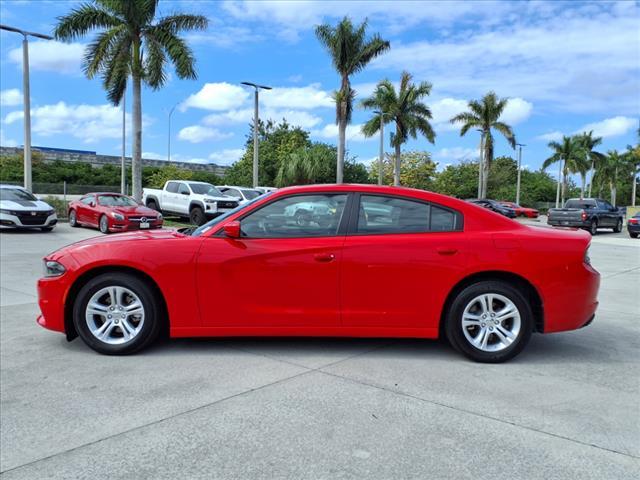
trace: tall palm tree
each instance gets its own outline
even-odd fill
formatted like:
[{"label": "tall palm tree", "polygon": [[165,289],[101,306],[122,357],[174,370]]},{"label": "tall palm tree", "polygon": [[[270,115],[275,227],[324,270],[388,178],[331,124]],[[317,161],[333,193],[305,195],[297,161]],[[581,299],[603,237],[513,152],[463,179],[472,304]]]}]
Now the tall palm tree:
[{"label": "tall palm tree", "polygon": [[493,92],[488,92],[480,101],[474,100],[468,102],[469,111],[458,114],[449,121],[452,123],[462,123],[460,134],[462,137],[472,128],[481,130],[481,143],[483,152],[482,170],[480,173],[482,180],[480,191],[480,198],[486,198],[490,165],[493,160],[494,144],[494,139],[492,133],[492,129],[496,130],[506,138],[510,146],[515,149],[516,141],[512,127],[501,121],[500,118],[504,110],[508,103],[508,98],[501,99]]},{"label": "tall palm tree", "polygon": [[371,38],[366,37],[367,20],[356,27],[347,16],[334,27],[327,24],[317,26],[315,32],[318,39],[325,47],[331,57],[333,65],[341,79],[340,89],[333,94],[336,104],[336,123],[338,127],[337,173],[336,177],[337,183],[343,183],[346,127],[351,121],[355,91],[351,88],[350,76],[362,70],[373,59],[386,51],[390,48],[390,43],[384,40],[376,33]]},{"label": "tall palm tree", "polygon": [[613,206],[616,206],[617,183],[620,176],[625,173],[629,166],[626,161],[625,156],[621,154],[616,150],[610,150],[602,162],[596,173],[596,182],[601,185],[608,184],[610,191],[610,201]]},{"label": "tall palm tree", "polygon": [[[366,109],[377,109],[384,114],[384,122],[395,122],[395,132],[391,134],[391,144],[395,149],[394,185],[400,185],[401,157],[401,146],[410,138],[417,138],[418,133],[426,137],[430,143],[434,143],[436,135],[429,121],[432,117],[431,111],[422,100],[430,94],[431,86],[429,82],[412,83],[412,76],[406,71],[402,73],[399,90],[397,93],[393,84],[388,80],[380,81],[371,97],[362,100],[361,105]],[[372,136],[380,130],[380,113],[376,115],[363,125],[362,130],[366,137]]]},{"label": "tall palm tree", "polygon": [[[553,155],[546,159],[543,163],[543,169],[545,169],[553,164],[560,162],[560,167],[562,174],[562,179],[558,178],[558,187],[556,197],[556,208],[560,204],[564,204],[566,193],[567,182],[569,173],[580,171],[581,168],[586,169],[584,162],[584,154],[580,143],[577,137],[563,136],[562,142],[553,141],[548,143],[548,147],[554,151]],[[561,198],[560,195],[560,184],[561,186]]]},{"label": "tall palm tree", "polygon": [[626,155],[631,173],[632,180],[631,203],[631,207],[636,205],[637,177],[640,172],[640,128],[638,128],[637,133],[638,138],[638,142],[635,146],[627,145],[628,150],[625,155]]},{"label": "tall palm tree", "polygon": [[159,0],[93,0],[93,2],[81,4],[65,16],[59,17],[54,32],[55,38],[66,41],[72,41],[94,30],[101,31],[88,46],[84,54],[83,69],[89,80],[100,74],[109,101],[118,106],[124,95],[128,77],[132,78],[133,114],[132,181],[133,185],[133,196],[140,201],[142,196],[141,167],[142,135],[141,86],[143,82],[154,90],[161,88],[167,80],[165,68],[167,57],[174,67],[178,77],[182,79],[197,79],[193,52],[179,35],[181,31],[206,29],[209,21],[201,15],[175,14],[154,20]]},{"label": "tall palm tree", "polygon": [[[590,181],[588,193],[588,197],[591,197],[594,172],[597,163],[603,161],[604,155],[593,149],[602,143],[602,137],[593,137],[593,131],[587,132],[583,132],[578,138],[584,152],[586,161],[590,164]],[[585,177],[583,177],[583,186],[581,194],[581,197],[584,196],[584,187]]]}]

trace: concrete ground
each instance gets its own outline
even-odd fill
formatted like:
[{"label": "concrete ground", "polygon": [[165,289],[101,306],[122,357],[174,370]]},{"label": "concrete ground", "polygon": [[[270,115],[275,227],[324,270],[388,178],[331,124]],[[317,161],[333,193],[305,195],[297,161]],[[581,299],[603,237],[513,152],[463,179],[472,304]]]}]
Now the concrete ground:
[{"label": "concrete ground", "polygon": [[41,273],[41,257],[58,247],[99,233],[62,224],[52,233],[0,233],[1,271],[0,371],[1,401],[1,479],[78,478],[226,478],[511,479],[635,479],[640,477],[640,243],[623,234],[601,233],[594,237],[591,252],[593,264],[602,274],[601,305],[594,324],[579,331],[534,337],[525,352],[507,365],[482,365],[467,361],[441,342],[420,340],[367,339],[210,339],[169,341],[132,357],[105,357],[91,351],[79,340],[67,344],[64,336],[40,328],[35,322],[37,312],[35,281]]}]

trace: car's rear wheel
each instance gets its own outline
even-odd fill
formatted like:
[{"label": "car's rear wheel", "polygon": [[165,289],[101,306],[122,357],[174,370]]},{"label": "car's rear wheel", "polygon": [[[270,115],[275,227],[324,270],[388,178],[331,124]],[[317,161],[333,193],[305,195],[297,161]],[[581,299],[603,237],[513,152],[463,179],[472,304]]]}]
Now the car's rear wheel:
[{"label": "car's rear wheel", "polygon": [[621,232],[623,227],[623,223],[622,219],[618,219],[618,220],[615,227],[614,226],[613,230],[615,233],[619,233]]},{"label": "car's rear wheel", "polygon": [[591,234],[592,235],[597,235],[598,223],[596,219],[593,219],[590,224],[589,231]]},{"label": "car's rear wheel", "polygon": [[638,236],[639,234],[635,232],[629,232],[630,237],[633,238],[638,238]]},{"label": "car's rear wheel", "polygon": [[465,288],[457,294],[451,305],[446,319],[445,330],[447,338],[456,349],[472,360],[485,363],[497,363],[506,361],[519,354],[529,341],[533,328],[534,321],[530,305],[520,290],[506,283],[498,281],[482,281]]},{"label": "car's rear wheel", "polygon": [[69,213],[69,225],[74,228],[79,226],[77,220],[77,215],[76,211],[72,209]]},{"label": "car's rear wheel", "polygon": [[77,333],[89,347],[103,354],[120,355],[133,353],[147,346],[157,338],[161,328],[161,317],[162,311],[152,289],[146,282],[133,275],[122,273],[107,273],[93,278],[85,284],[77,295],[73,308],[73,320]]},{"label": "car's rear wheel", "polygon": [[191,224],[199,226],[203,225],[206,221],[206,217],[201,207],[193,207],[190,211],[190,220]]},{"label": "car's rear wheel", "polygon": [[99,228],[100,232],[104,234],[108,234],[109,230],[108,219],[106,215],[102,215],[100,218],[99,223]]}]

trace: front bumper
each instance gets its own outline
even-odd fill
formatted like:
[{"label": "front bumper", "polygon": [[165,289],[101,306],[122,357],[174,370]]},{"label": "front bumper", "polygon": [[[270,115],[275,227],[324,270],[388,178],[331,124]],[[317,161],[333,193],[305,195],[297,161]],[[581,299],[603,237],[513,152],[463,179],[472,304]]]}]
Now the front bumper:
[{"label": "front bumper", "polygon": [[[45,216],[39,215],[14,215],[6,213],[0,213],[0,226],[12,228],[34,228],[51,227],[57,224],[57,217],[56,213]],[[34,220],[31,220],[32,216]]]},{"label": "front bumper", "polygon": [[145,230],[162,228],[163,224],[163,220],[157,220],[153,222],[149,222],[149,228],[140,228],[140,222],[133,222],[112,220],[110,227],[109,227],[111,231],[116,232],[134,231],[141,230]]},{"label": "front bumper", "polygon": [[67,292],[67,282],[61,277],[54,277],[52,278],[40,278],[37,283],[38,302],[41,313],[37,318],[37,323],[44,328],[55,331],[65,333],[64,308]]}]

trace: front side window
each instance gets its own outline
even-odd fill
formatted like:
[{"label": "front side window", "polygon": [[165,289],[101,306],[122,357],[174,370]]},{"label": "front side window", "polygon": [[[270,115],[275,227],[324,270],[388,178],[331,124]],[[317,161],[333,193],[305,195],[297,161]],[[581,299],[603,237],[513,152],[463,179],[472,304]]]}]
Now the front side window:
[{"label": "front side window", "polygon": [[255,190],[243,189],[242,192],[244,196],[247,200],[251,200],[260,196],[262,194],[261,193]]},{"label": "front side window", "polygon": [[462,229],[462,218],[461,214],[439,206],[423,202],[385,196],[376,196],[362,195],[358,212],[357,233],[362,234],[413,233],[436,232],[454,231]]},{"label": "front side window", "polygon": [[199,194],[221,197],[224,196],[220,190],[212,185],[207,183],[188,183],[194,193]]},{"label": "front side window", "polygon": [[92,204],[94,200],[94,196],[93,195],[89,195],[89,196],[82,198],[81,201],[83,204],[88,205]]},{"label": "front side window", "polygon": [[241,232],[243,237],[256,238],[287,238],[332,236],[336,235],[344,210],[347,198],[347,194],[315,194],[313,195],[297,195],[283,198],[275,201],[246,216],[241,222]]},{"label": "front side window", "polygon": [[183,194],[190,194],[190,192],[189,187],[185,184],[179,184],[179,188],[178,193]]}]

